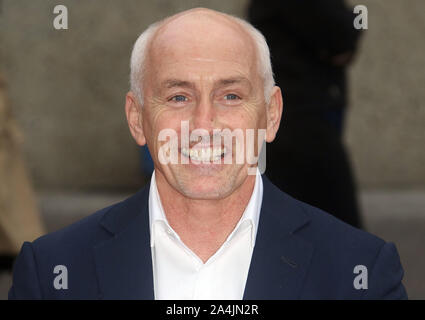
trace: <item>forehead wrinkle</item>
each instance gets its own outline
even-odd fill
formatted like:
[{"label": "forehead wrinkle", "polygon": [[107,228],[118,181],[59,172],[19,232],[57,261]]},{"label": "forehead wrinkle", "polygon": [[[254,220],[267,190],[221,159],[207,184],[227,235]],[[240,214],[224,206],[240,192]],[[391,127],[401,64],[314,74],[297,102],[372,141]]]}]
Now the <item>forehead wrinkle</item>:
[{"label": "forehead wrinkle", "polygon": [[[236,84],[246,84],[250,88],[252,88],[251,81],[247,78],[243,76],[233,76],[226,78],[221,78],[213,81],[213,88],[215,89]],[[180,79],[176,78],[171,78],[165,80],[161,82],[161,87],[169,89],[179,87],[187,88],[195,90],[196,86],[195,82]],[[201,77],[197,80],[204,82],[205,78]]]},{"label": "forehead wrinkle", "polygon": [[162,82],[160,86],[168,88],[181,87],[194,88],[194,84],[193,83],[189,81],[172,78],[173,79],[168,79]]},{"label": "forehead wrinkle", "polygon": [[220,79],[219,78],[216,82],[216,84],[220,86],[224,86],[233,84],[244,83],[250,83],[249,79],[245,78],[247,77],[240,76],[236,76],[238,77],[232,77]]}]

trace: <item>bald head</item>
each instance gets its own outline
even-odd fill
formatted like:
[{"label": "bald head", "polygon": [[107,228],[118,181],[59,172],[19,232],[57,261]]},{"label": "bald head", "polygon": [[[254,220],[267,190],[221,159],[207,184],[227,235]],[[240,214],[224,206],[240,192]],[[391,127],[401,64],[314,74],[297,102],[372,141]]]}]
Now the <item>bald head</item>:
[{"label": "bald head", "polygon": [[261,33],[245,21],[229,15],[205,8],[195,8],[174,15],[152,25],[138,38],[133,49],[131,61],[131,89],[139,100],[143,102],[143,84],[146,74],[155,71],[154,66],[160,63],[164,55],[169,56],[168,62],[180,60],[184,57],[196,61],[214,61],[218,59],[225,61],[237,61],[241,64],[250,65],[261,78],[263,82],[265,100],[267,101],[274,83],[271,67],[268,47]]},{"label": "bald head", "polygon": [[[167,20],[162,24],[154,34],[148,47],[148,53],[147,66],[150,62],[150,59],[173,50],[176,56],[182,53],[198,59],[215,59],[217,58],[230,59],[236,58],[254,61],[256,60],[256,53],[254,41],[247,31],[232,19],[225,15],[208,9],[194,9],[182,13]],[[245,53],[243,57],[239,56],[241,52]]]},{"label": "bald head", "polygon": [[[174,15],[164,19],[159,24],[155,36],[166,30],[175,30],[177,34],[182,31],[184,32],[188,32],[194,35],[196,34],[201,35],[209,34],[214,31],[214,28],[219,28],[223,32],[239,31],[239,35],[249,36],[245,29],[241,27],[240,23],[233,16],[209,9],[203,8],[195,8]],[[195,27],[200,29],[192,29]]]}]

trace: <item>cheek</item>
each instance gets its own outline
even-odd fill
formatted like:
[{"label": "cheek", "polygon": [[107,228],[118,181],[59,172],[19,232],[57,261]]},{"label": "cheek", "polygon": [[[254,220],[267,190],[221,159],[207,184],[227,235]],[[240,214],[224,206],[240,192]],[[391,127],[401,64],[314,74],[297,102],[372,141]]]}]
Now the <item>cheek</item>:
[{"label": "cheek", "polygon": [[[160,108],[156,109],[151,109],[144,118],[146,125],[146,131],[145,135],[147,139],[149,147],[153,154],[157,154],[161,146],[168,142],[171,136],[178,136],[180,130],[181,124],[180,119],[172,113]],[[159,137],[161,136],[161,142]]]},{"label": "cheek", "polygon": [[230,128],[250,129],[265,128],[266,123],[265,116],[261,111],[260,107],[255,104],[246,104],[242,106],[234,109],[230,109],[226,114],[222,115],[223,122],[227,124]]}]

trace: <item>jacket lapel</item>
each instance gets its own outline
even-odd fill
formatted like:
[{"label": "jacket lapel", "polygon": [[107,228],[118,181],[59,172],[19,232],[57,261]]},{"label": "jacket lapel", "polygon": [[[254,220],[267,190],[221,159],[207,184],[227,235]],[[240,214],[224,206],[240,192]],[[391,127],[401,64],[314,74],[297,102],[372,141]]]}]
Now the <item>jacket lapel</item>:
[{"label": "jacket lapel", "polygon": [[244,299],[297,299],[313,253],[313,245],[296,235],[296,231],[309,222],[309,218],[296,201],[279,190],[263,175],[264,193],[258,230],[244,295]]},{"label": "jacket lapel", "polygon": [[154,298],[153,283],[153,274],[150,243],[148,203],[149,185],[133,196],[118,205],[111,208],[104,216],[100,223],[103,227],[111,233],[111,238],[99,244],[94,247],[94,254],[98,281],[102,299],[139,299],[148,300]]}]

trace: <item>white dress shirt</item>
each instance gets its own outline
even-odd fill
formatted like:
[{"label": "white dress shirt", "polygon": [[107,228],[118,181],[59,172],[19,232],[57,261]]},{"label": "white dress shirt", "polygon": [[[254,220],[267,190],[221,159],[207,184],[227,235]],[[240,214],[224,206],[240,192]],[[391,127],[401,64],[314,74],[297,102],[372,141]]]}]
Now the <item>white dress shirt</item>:
[{"label": "white dress shirt", "polygon": [[171,227],[168,222],[163,209],[157,187],[154,172],[152,176],[149,195],[149,210],[150,232],[155,299],[159,300],[168,299],[196,300],[209,299],[215,300],[224,299],[242,300],[256,236],[260,213],[263,194],[263,185],[261,176],[257,168],[254,190],[248,204],[240,220],[225,242],[214,255],[209,258],[205,263],[182,242],[179,236]]}]

